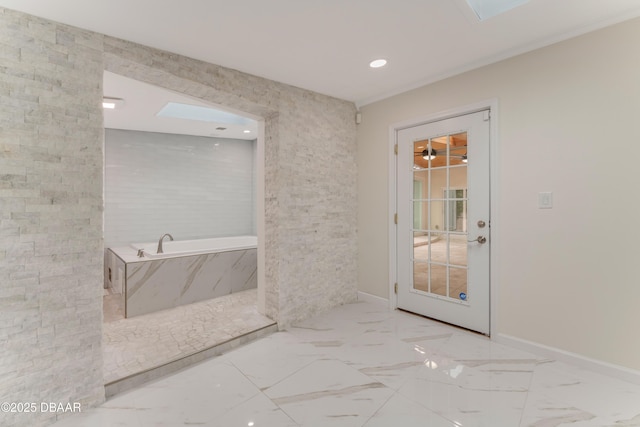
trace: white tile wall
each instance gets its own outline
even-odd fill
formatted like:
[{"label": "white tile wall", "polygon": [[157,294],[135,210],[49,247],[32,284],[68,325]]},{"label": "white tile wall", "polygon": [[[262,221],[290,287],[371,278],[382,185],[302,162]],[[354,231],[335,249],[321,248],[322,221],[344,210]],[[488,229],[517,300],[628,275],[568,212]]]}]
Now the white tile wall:
[{"label": "white tile wall", "polygon": [[235,235],[255,235],[256,214],[255,209],[255,192],[254,141],[107,129],[105,135],[105,247],[124,246],[133,242],[157,241],[163,233],[171,233],[176,240]]}]

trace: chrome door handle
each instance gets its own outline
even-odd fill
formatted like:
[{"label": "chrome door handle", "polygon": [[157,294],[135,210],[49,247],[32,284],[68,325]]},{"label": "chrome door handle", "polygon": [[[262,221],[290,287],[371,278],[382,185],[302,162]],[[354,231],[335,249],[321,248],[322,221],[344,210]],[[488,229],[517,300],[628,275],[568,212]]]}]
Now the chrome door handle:
[{"label": "chrome door handle", "polygon": [[472,240],[468,240],[469,244],[470,243],[476,242],[480,244],[485,244],[487,240],[485,236],[478,236],[476,239]]}]

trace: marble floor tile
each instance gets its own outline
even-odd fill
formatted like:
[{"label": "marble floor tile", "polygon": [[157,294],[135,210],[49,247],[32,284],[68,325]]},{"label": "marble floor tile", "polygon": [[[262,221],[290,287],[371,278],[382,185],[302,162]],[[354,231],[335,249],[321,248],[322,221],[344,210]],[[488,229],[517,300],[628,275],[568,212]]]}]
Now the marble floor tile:
[{"label": "marble floor tile", "polygon": [[309,426],[362,426],[393,394],[392,390],[380,383],[341,362],[334,360],[319,360],[312,363],[265,391],[266,396],[285,411],[295,421],[302,425]]},{"label": "marble floor tile", "polygon": [[[230,351],[225,354],[116,396],[99,407],[59,421],[56,427],[115,426],[135,427],[189,425],[231,427],[279,427],[310,426],[397,427],[640,427],[640,386],[498,344],[483,336],[400,311],[391,311],[380,305],[360,302],[340,307]],[[183,332],[194,342],[206,340],[207,327]],[[112,356],[125,366],[128,358],[114,351]],[[128,340],[126,333],[112,335],[115,342]],[[145,329],[141,326],[133,329],[139,333]],[[225,306],[214,309],[224,313]],[[232,331],[239,327],[237,323],[230,327]],[[166,339],[162,333],[156,339]]]},{"label": "marble floor tile", "polygon": [[518,426],[527,396],[526,390],[499,390],[445,382],[432,381],[425,378],[418,378],[409,381],[397,392],[452,422],[456,425],[468,427],[501,427]]},{"label": "marble floor tile", "polygon": [[116,409],[127,408],[134,409],[141,424],[150,426],[163,425],[172,426],[185,425],[209,425],[235,408],[259,394],[260,390],[256,387],[240,372],[231,365],[214,359],[189,368],[178,375],[170,376],[151,383],[133,393],[126,392],[106,402],[103,407]]},{"label": "marble floor tile", "polygon": [[442,417],[409,399],[399,394],[395,394],[365,423],[363,427],[389,427],[393,426],[412,427],[458,427],[455,423]]},{"label": "marble floor tile", "polygon": [[572,423],[571,426],[640,426],[640,398],[638,394],[639,386],[621,381],[560,362],[554,362],[536,367],[534,376],[529,389],[527,404],[523,412],[523,422],[533,426],[552,426]]},{"label": "marble floor tile", "polygon": [[230,410],[222,416],[211,420],[206,426],[219,427],[227,427],[234,426],[243,427],[248,426],[265,427],[269,426],[288,427],[297,427],[300,425],[293,421],[287,414],[268,398],[263,394],[257,394],[256,396]]},{"label": "marble floor tile", "polygon": [[[221,357],[220,359],[229,361],[247,377],[253,383],[262,390],[272,386],[313,362],[326,356],[323,351],[310,344],[300,342],[290,334],[278,332],[258,341],[251,343]],[[280,351],[284,348],[288,349],[286,352]]]}]

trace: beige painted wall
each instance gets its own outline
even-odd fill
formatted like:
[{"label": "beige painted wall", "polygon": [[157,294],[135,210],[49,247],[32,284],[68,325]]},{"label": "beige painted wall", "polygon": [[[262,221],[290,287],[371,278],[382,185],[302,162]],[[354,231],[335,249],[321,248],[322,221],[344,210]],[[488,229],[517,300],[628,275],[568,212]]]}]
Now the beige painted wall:
[{"label": "beige painted wall", "polygon": [[[640,229],[621,225],[640,217],[637,184],[640,180],[640,169],[635,161],[640,155],[640,48],[640,19],[635,19],[362,107],[362,122],[358,129],[358,208],[359,290],[387,299],[389,290],[388,193],[389,125],[490,99],[498,98],[498,161],[493,166],[498,177],[494,195],[497,208],[493,238],[497,261],[492,267],[492,278],[497,286],[497,332],[629,368],[640,369],[640,344],[635,327],[640,324],[640,286],[636,269]],[[553,191],[554,209],[537,209],[537,198],[540,191]]]}]

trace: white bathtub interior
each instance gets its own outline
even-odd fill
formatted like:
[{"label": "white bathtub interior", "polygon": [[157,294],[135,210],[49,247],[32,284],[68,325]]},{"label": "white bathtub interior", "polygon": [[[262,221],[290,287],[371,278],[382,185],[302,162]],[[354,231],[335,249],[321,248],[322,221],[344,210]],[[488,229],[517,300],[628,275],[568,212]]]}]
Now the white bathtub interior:
[{"label": "white bathtub interior", "polygon": [[142,249],[144,257],[155,259],[213,252],[222,252],[257,248],[257,236],[231,236],[229,237],[222,237],[202,239],[177,241],[165,240],[162,245],[163,249],[163,253],[157,253],[158,246],[159,242],[133,243],[130,246],[137,251]]}]

